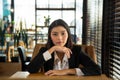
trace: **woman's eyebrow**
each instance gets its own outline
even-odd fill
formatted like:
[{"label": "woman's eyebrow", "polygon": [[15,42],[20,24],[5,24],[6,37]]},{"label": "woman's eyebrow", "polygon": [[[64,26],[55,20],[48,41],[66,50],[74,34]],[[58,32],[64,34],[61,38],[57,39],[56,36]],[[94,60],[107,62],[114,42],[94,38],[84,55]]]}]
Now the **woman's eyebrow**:
[{"label": "woman's eyebrow", "polygon": [[52,32],[50,33],[59,33],[54,31]]},{"label": "woman's eyebrow", "polygon": [[[59,33],[57,31],[53,31],[50,33]],[[60,32],[65,32],[65,30],[64,30]]]}]

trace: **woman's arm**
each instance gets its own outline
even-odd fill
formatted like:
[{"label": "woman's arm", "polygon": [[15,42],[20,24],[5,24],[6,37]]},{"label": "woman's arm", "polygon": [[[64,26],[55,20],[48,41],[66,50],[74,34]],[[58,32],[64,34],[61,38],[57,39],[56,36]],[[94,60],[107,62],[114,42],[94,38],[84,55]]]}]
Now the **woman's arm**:
[{"label": "woman's arm", "polygon": [[51,76],[56,75],[75,75],[76,74],[76,70],[74,69],[66,69],[62,70],[50,70],[45,73],[45,75]]},{"label": "woman's arm", "polygon": [[30,63],[27,67],[27,71],[31,72],[29,73],[34,73],[39,71],[40,68],[44,65],[45,61],[44,56],[43,58],[43,54],[47,49],[42,47],[39,51],[39,52]]},{"label": "woman's arm", "polygon": [[[101,70],[99,66],[99,65],[96,64],[87,54],[88,53],[84,53],[82,50],[81,46],[77,45],[74,45],[72,49],[73,54],[70,56],[74,56],[73,57],[72,59],[76,59],[71,62],[73,62],[76,64],[76,69],[78,67],[80,70],[80,72],[81,70],[84,75],[100,75],[101,74]],[[84,66],[82,67],[78,66],[80,65]],[[76,62],[74,62],[74,61],[75,61]],[[71,65],[72,65],[72,64],[71,63]]]},{"label": "woman's arm", "polygon": [[84,53],[81,51],[79,58],[80,61],[83,66],[84,67],[80,68],[84,74],[85,75],[100,75],[101,74],[101,70],[99,65],[94,62],[86,53]]}]

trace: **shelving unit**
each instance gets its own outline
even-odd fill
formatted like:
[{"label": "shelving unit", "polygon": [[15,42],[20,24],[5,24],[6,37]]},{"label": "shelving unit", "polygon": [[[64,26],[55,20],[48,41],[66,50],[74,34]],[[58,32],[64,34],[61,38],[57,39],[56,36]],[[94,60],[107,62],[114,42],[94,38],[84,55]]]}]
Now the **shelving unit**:
[{"label": "shelving unit", "polygon": [[[70,28],[72,35],[75,35],[76,33],[76,0],[46,0],[42,1],[38,0],[35,0],[35,33],[36,31],[35,35],[35,39],[36,43],[45,43],[47,39],[47,33],[49,25],[51,22],[57,19],[62,19],[66,21]],[[49,22],[48,22],[46,26],[46,22],[45,24],[46,21],[44,20],[48,19],[49,17]]]}]

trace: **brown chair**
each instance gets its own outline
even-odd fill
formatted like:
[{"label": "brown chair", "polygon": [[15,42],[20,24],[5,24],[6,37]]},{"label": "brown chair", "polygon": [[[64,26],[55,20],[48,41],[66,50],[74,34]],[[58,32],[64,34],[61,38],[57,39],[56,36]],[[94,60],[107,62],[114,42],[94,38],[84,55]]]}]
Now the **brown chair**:
[{"label": "brown chair", "polygon": [[34,49],[33,54],[31,60],[37,55],[40,49],[40,48],[45,46],[45,44],[36,44]]},{"label": "brown chair", "polygon": [[96,63],[97,63],[97,59],[94,46],[90,45],[79,45],[82,47],[82,51],[88,54],[89,57]]},{"label": "brown chair", "polygon": [[[96,64],[97,62],[97,60],[94,47],[95,46],[89,45],[90,46],[86,45],[79,45],[77,46],[81,46],[83,51],[84,52],[88,54],[88,56],[90,56],[92,60],[93,58],[93,62],[94,60]],[[34,49],[32,59],[37,55],[40,49],[40,48],[45,46],[45,44],[36,44]]]}]

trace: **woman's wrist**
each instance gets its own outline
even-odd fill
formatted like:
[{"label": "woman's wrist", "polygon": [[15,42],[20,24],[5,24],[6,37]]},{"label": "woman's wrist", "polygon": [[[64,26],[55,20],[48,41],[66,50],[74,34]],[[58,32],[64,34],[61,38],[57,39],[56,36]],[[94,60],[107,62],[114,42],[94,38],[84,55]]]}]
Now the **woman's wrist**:
[{"label": "woman's wrist", "polygon": [[75,75],[76,74],[76,70],[74,69],[66,69],[67,71],[66,70],[67,74],[70,74]]},{"label": "woman's wrist", "polygon": [[48,50],[51,55],[55,50],[55,47],[54,46]]}]

